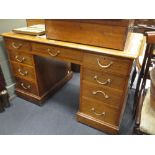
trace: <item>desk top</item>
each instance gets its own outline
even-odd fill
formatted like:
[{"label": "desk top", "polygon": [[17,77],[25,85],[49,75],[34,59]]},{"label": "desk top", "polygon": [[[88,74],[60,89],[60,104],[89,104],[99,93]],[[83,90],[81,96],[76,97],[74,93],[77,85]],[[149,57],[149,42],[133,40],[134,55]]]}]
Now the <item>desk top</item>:
[{"label": "desk top", "polygon": [[18,39],[29,41],[31,41],[35,42],[48,44],[61,46],[71,48],[87,51],[89,51],[93,53],[107,54],[110,55],[122,57],[133,59],[137,58],[139,55],[140,49],[143,42],[144,37],[142,34],[136,33],[128,33],[127,40],[126,42],[124,51],[117,50],[105,48],[92,46],[88,45],[84,45],[75,43],[71,43],[67,42],[54,40],[46,39],[45,35],[43,36],[35,36],[19,34],[12,32],[9,32],[1,34],[1,36],[6,37]]}]

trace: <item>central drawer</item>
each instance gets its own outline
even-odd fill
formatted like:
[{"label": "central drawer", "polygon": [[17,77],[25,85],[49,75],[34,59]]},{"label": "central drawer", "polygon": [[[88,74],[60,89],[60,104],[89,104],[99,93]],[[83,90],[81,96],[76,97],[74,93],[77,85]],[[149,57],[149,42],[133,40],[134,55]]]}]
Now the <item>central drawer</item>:
[{"label": "central drawer", "polygon": [[82,99],[82,103],[80,105],[80,112],[81,112],[90,116],[94,118],[108,123],[114,125],[118,126],[119,124],[119,119],[120,113],[117,109],[111,108],[110,107],[105,105],[100,102],[95,102],[89,99],[90,98],[83,97]]},{"label": "central drawer", "polygon": [[82,59],[82,52],[79,50],[72,49],[68,48],[55,46],[51,45],[43,44],[36,43],[32,43],[32,50],[33,52],[37,52],[37,54],[45,55],[49,57],[53,57],[68,59],[76,60],[77,61],[81,61]]},{"label": "central drawer", "polygon": [[14,71],[14,75],[22,78],[27,79],[25,80],[35,81],[36,77],[35,79],[35,72],[33,67],[26,66],[18,63],[12,62],[11,62],[13,73]]},{"label": "central drawer", "polygon": [[123,99],[123,93],[122,91],[118,91],[114,89],[106,87],[99,86],[95,84],[90,83],[85,81],[83,81],[82,90],[83,90],[82,92],[82,96],[88,97],[88,98],[97,100],[107,104],[110,106],[114,107],[119,109],[122,103]]},{"label": "central drawer", "polygon": [[132,63],[133,62],[127,59],[120,58],[109,56],[103,56],[94,54],[84,53],[84,57],[83,62],[84,60],[84,66],[87,68],[99,71],[111,73],[116,74],[127,76],[130,72],[129,71],[131,67]]}]

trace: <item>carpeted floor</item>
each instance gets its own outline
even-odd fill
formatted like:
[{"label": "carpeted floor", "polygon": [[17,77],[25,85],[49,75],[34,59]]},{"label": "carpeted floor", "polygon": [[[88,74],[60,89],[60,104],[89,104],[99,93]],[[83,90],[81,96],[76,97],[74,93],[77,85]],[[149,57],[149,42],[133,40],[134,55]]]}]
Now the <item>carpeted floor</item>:
[{"label": "carpeted floor", "polygon": [[[72,79],[59,91],[49,99],[46,102],[44,106],[40,107],[17,97],[11,101],[12,106],[5,111],[4,113],[0,113],[0,134],[3,135],[102,135],[107,134],[83,124],[76,121],[76,113],[78,109],[79,101],[80,81],[78,73],[75,73]],[[133,96],[134,90],[129,91],[129,96],[127,105],[124,116],[122,121],[120,130],[120,134],[132,134],[133,124],[131,109],[133,102]]]}]

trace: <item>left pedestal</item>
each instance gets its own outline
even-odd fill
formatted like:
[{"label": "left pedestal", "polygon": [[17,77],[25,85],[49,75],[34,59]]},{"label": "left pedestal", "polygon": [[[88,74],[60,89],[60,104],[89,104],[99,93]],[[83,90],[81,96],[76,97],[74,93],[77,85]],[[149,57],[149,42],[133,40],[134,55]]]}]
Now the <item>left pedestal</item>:
[{"label": "left pedestal", "polygon": [[42,105],[47,98],[54,93],[66,83],[72,76],[71,68],[69,63],[64,62],[53,59],[46,58],[34,55],[31,52],[31,43],[27,41],[16,39],[9,38],[5,38],[5,44],[8,52],[11,68],[16,81],[16,91],[15,89],[17,96],[18,96],[25,99],[38,105]]}]

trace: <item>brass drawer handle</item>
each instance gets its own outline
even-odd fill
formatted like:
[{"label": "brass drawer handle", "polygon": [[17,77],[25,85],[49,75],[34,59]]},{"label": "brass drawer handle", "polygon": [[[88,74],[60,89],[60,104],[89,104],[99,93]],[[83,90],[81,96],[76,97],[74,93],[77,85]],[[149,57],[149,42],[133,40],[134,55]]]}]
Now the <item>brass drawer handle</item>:
[{"label": "brass drawer handle", "polygon": [[18,44],[18,45],[14,42],[12,42],[12,47],[16,49],[19,49],[22,45],[23,44]]},{"label": "brass drawer handle", "polygon": [[15,57],[15,59],[19,62],[21,63],[26,60],[25,59],[24,57],[20,58],[17,54]]},{"label": "brass drawer handle", "polygon": [[94,77],[94,80],[96,80],[96,82],[102,85],[105,85],[109,83],[110,84],[111,83],[111,79],[108,78],[105,82],[102,82],[98,80],[98,76],[96,74]]},{"label": "brass drawer handle", "polygon": [[51,53],[51,49],[47,49],[48,52],[50,56],[55,57],[59,54],[60,54],[60,51],[57,51],[55,54]]},{"label": "brass drawer handle", "polygon": [[107,114],[105,112],[99,113],[95,112],[95,108],[92,108],[91,110],[94,114],[98,116],[103,116],[101,115],[105,116]]},{"label": "brass drawer handle", "polygon": [[31,85],[24,86],[24,83],[21,83],[22,88],[24,88],[26,90],[31,88]]},{"label": "brass drawer handle", "polygon": [[104,94],[106,93],[100,90],[97,91],[93,91],[92,94],[95,95],[98,93],[99,93],[103,94],[106,99],[110,97],[106,94]]},{"label": "brass drawer handle", "polygon": [[109,64],[106,65],[103,65],[101,64],[99,59],[97,59],[97,61],[98,65],[102,68],[108,68],[113,64],[112,60]]},{"label": "brass drawer handle", "polygon": [[28,71],[22,71],[19,67],[18,71],[20,75],[25,76],[28,74]]}]

